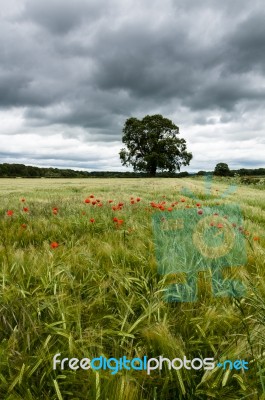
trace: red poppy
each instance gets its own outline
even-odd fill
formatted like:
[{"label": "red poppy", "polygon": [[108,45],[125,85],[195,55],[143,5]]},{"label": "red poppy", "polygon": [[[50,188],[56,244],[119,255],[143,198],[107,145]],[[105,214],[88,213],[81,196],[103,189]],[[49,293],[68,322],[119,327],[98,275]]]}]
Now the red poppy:
[{"label": "red poppy", "polygon": [[131,204],[135,204],[135,201],[133,200],[130,201]]},{"label": "red poppy", "polygon": [[198,214],[201,215],[203,214],[203,210],[198,210]]},{"label": "red poppy", "polygon": [[185,202],[186,200],[183,198],[182,197],[181,202]]},{"label": "red poppy", "polygon": [[196,206],[199,207],[202,205],[199,203],[197,203]]},{"label": "red poppy", "polygon": [[88,204],[88,202],[89,204],[91,200],[90,199],[90,198],[87,198],[83,201]]},{"label": "red poppy", "polygon": [[253,239],[255,241],[260,241],[260,237],[258,236],[254,236]]},{"label": "red poppy", "polygon": [[92,198],[96,197],[93,195],[88,196],[91,198]]},{"label": "red poppy", "polygon": [[93,219],[92,217],[90,220],[91,223],[94,223],[95,221],[94,217]]},{"label": "red poppy", "polygon": [[53,247],[53,249],[58,247],[59,246],[58,242],[52,242],[50,245],[52,249]]},{"label": "red poppy", "polygon": [[24,212],[28,212],[30,210],[26,207],[24,207],[23,210]]},{"label": "red poppy", "polygon": [[218,225],[217,223],[217,228],[223,228],[223,224],[219,223]]},{"label": "red poppy", "polygon": [[98,202],[93,200],[92,203],[92,205],[94,205]]},{"label": "red poppy", "polygon": [[53,207],[52,211],[53,210],[54,211],[58,211],[58,208],[57,207]]},{"label": "red poppy", "polygon": [[113,219],[113,222],[117,222],[118,220],[117,216],[116,218],[115,216]]},{"label": "red poppy", "polygon": [[97,201],[99,204],[100,200],[101,199],[96,199],[96,203]]},{"label": "red poppy", "polygon": [[21,202],[25,202],[26,200],[27,199],[23,198],[22,197]]},{"label": "red poppy", "polygon": [[171,211],[174,209],[171,207],[170,207],[166,210]]},{"label": "red poppy", "polygon": [[53,214],[56,215],[58,214],[58,209],[53,209]]},{"label": "red poppy", "polygon": [[98,207],[102,207],[104,205],[102,203],[98,203],[97,205]]},{"label": "red poppy", "polygon": [[112,203],[114,201],[112,200],[108,200],[108,203]]},{"label": "red poppy", "polygon": [[138,202],[141,200],[138,196],[136,200]]},{"label": "red poppy", "polygon": [[8,216],[13,216],[14,212],[13,210],[8,210],[7,213]]},{"label": "red poppy", "polygon": [[21,223],[21,228],[26,229],[27,225],[23,223],[22,225]]}]

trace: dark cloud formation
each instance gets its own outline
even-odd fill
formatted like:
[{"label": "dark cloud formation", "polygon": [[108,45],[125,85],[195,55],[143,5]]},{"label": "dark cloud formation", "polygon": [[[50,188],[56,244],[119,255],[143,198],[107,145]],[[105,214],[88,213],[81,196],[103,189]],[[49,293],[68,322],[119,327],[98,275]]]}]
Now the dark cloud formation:
[{"label": "dark cloud formation", "polygon": [[[5,141],[2,158],[6,155],[32,160],[51,160],[52,164],[56,158],[33,149],[31,154],[24,153],[23,141],[29,141],[32,134],[44,137],[60,136],[56,143],[66,150],[58,157],[68,165],[84,161],[85,154],[72,156],[67,143],[75,139],[88,149],[98,144],[96,154],[89,153],[89,160],[94,163],[97,158],[100,166],[99,150],[104,142],[114,151],[108,154],[104,166],[118,166],[117,150],[124,121],[131,116],[142,117],[147,114],[160,113],[175,120],[195,155],[191,169],[198,169],[209,160],[209,165],[222,160],[223,154],[215,151],[215,141],[218,137],[219,147],[226,154],[228,143],[237,147],[237,151],[230,154],[231,162],[244,165],[260,164],[264,159],[256,159],[256,146],[264,146],[264,123],[261,118],[265,105],[265,14],[262,0],[255,0],[250,3],[246,0],[225,1],[209,0],[204,2],[180,0],[150,1],[115,0],[111,3],[104,0],[77,0],[71,3],[60,0],[12,0],[9,4],[4,5],[0,13],[0,112],[5,121],[0,130],[1,142],[11,134],[18,145],[16,150]],[[209,137],[213,140],[211,150],[215,156],[209,156],[206,149],[203,157],[200,143],[209,142]],[[249,141],[249,153],[241,157],[239,153],[243,151],[238,141]]]}]

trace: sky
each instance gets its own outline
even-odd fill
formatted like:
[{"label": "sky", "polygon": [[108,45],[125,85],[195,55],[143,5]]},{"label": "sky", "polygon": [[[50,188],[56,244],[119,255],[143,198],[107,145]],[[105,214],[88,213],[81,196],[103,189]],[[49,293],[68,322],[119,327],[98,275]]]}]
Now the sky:
[{"label": "sky", "polygon": [[226,162],[231,169],[265,167],[265,19],[264,0],[206,0],[202,2],[195,0],[73,0],[10,0],[1,4],[0,19],[0,162],[85,170],[131,170],[122,167],[118,154],[122,146],[122,130],[126,120],[131,117],[142,118],[146,115],[160,114],[172,120],[180,129],[179,136],[187,141],[187,147],[194,155],[189,167],[182,167],[182,171],[212,170],[217,162]]}]

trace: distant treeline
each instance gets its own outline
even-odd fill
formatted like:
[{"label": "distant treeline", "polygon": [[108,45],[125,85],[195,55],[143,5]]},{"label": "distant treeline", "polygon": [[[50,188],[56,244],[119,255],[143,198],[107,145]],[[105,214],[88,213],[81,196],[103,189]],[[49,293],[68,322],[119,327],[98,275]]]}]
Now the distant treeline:
[{"label": "distant treeline", "polygon": [[[132,172],[99,171],[86,172],[88,171],[77,171],[70,169],[46,168],[31,166],[27,166],[23,164],[11,164],[5,163],[0,165],[0,177],[3,178],[15,177],[28,178],[73,178],[108,177],[110,178],[115,177],[133,178],[138,177],[147,177],[148,173]],[[253,169],[247,169],[243,168],[238,170],[230,170],[231,176],[237,174],[241,176],[258,176],[265,175],[265,168]],[[162,172],[156,174],[157,177],[174,177],[179,178],[196,175],[200,176],[214,173],[209,171],[199,171],[197,174],[185,172],[176,173]]]},{"label": "distant treeline", "polygon": [[[5,163],[0,165],[0,178],[20,177],[23,178],[75,178],[112,177],[120,177],[129,178],[142,177],[146,177],[149,175],[146,173],[128,172],[103,171],[94,171],[90,172],[84,171],[77,171],[70,169],[46,168],[37,167],[31,166],[27,166],[23,164],[11,164]],[[165,172],[163,173],[157,173],[157,177],[185,177],[189,176],[188,172],[170,173]]]}]

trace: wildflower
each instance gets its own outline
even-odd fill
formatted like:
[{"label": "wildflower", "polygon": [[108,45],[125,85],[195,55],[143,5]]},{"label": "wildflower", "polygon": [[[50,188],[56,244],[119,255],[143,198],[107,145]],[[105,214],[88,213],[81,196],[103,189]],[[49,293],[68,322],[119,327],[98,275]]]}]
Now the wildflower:
[{"label": "wildflower", "polygon": [[100,199],[96,199],[96,202],[99,203],[100,203]]},{"label": "wildflower", "polygon": [[196,203],[196,206],[199,207],[202,205],[200,203]]},{"label": "wildflower", "polygon": [[113,219],[113,222],[117,222],[118,220],[117,216],[116,218],[115,216]]},{"label": "wildflower", "polygon": [[92,198],[96,197],[93,195],[88,196],[91,198]]},{"label": "wildflower", "polygon": [[223,228],[223,224],[219,223],[218,225],[217,223],[217,228]]},{"label": "wildflower", "polygon": [[58,209],[54,208],[52,212],[53,212],[54,215],[57,215],[58,213]]},{"label": "wildflower", "polygon": [[118,219],[117,223],[118,225],[122,225],[124,221],[122,219]]},{"label": "wildflower", "polygon": [[89,204],[91,200],[90,199],[90,198],[87,198],[83,201],[88,204],[88,202]]},{"label": "wildflower", "polygon": [[13,210],[8,210],[7,213],[8,216],[13,216],[14,212]]},{"label": "wildflower", "polygon": [[27,199],[23,198],[22,197],[21,202],[25,202],[26,200]]},{"label": "wildflower", "polygon": [[108,199],[108,203],[112,203],[114,201],[110,199],[109,201]]},{"label": "wildflower", "polygon": [[198,214],[201,215],[203,214],[203,211],[202,210],[198,210]]},{"label": "wildflower", "polygon": [[95,221],[94,217],[93,219],[92,217],[90,220],[91,223],[94,223]]},{"label": "wildflower", "polygon": [[135,204],[135,201],[133,200],[130,201],[131,204]]},{"label": "wildflower", "polygon": [[166,210],[171,211],[174,209],[171,207],[170,207]]},{"label": "wildflower", "polygon": [[21,228],[26,229],[27,226],[24,222],[22,225],[21,223]]},{"label": "wildflower", "polygon": [[260,241],[260,237],[258,236],[254,236],[253,239],[255,241]]},{"label": "wildflower", "polygon": [[94,205],[98,202],[94,200],[93,200],[92,203],[92,205]]},{"label": "wildflower", "polygon": [[138,196],[136,200],[138,202],[141,200]]},{"label": "wildflower", "polygon": [[24,207],[23,210],[24,212],[28,212],[30,210],[26,207]]},{"label": "wildflower", "polygon": [[58,242],[52,242],[50,245],[52,249],[53,247],[53,249],[58,247],[59,246]]},{"label": "wildflower", "polygon": [[186,200],[183,198],[182,197],[181,202],[185,202]]}]

